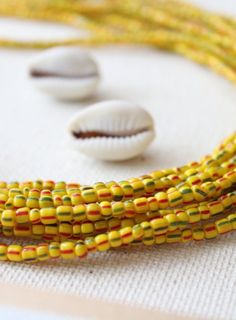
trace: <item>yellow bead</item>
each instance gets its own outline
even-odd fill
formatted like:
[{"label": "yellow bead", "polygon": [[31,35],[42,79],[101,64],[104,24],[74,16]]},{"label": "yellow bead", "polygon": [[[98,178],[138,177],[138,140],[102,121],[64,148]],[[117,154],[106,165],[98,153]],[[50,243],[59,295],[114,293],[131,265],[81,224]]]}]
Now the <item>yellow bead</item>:
[{"label": "yellow bead", "polygon": [[102,189],[106,188],[106,186],[104,182],[96,182],[93,186],[93,188],[97,190],[97,191]]},{"label": "yellow bead", "polygon": [[224,208],[225,209],[229,209],[232,205],[233,204],[232,199],[230,196],[230,194],[225,195],[221,196],[220,201]]},{"label": "yellow bead", "polygon": [[58,221],[63,222],[68,222],[72,221],[73,209],[71,206],[63,205],[56,208],[56,216],[58,220]]},{"label": "yellow bead", "polygon": [[110,190],[112,194],[113,200],[116,201],[121,201],[123,198],[124,193],[122,188],[118,185],[114,185],[112,186],[111,186]]},{"label": "yellow bead", "polygon": [[30,208],[39,208],[39,199],[36,197],[28,197],[26,201],[26,206]]},{"label": "yellow bead", "polygon": [[60,253],[62,258],[65,259],[73,259],[75,256],[74,249],[75,247],[74,242],[68,241],[64,242],[63,241],[60,245]]},{"label": "yellow bead", "polygon": [[91,203],[93,204],[89,204],[88,203],[86,212],[87,214],[87,219],[91,221],[96,221],[100,219],[101,217],[100,207],[99,204],[95,203]]},{"label": "yellow bead", "polygon": [[150,178],[147,178],[142,180],[144,186],[145,192],[148,195],[150,195],[154,193],[155,191],[155,184],[154,180]]},{"label": "yellow bead", "polygon": [[112,207],[110,202],[106,201],[102,201],[100,204],[101,212],[102,216],[106,216],[108,217],[112,215]]},{"label": "yellow bead", "polygon": [[26,204],[26,197],[23,195],[16,195],[13,200],[13,206],[16,208],[24,207]]},{"label": "yellow bead", "polygon": [[228,177],[227,179],[225,175],[224,177],[217,180],[217,182],[218,182],[222,189],[222,190],[226,190],[230,188],[232,185],[232,183],[230,179]]},{"label": "yellow bead", "polygon": [[63,205],[66,206],[72,206],[71,197],[67,195],[64,195],[62,198]]},{"label": "yellow bead", "polygon": [[143,222],[140,223],[140,224],[144,232],[144,237],[149,237],[153,236],[154,232],[153,233],[153,229],[150,223],[151,222],[145,221]]},{"label": "yellow bead", "polygon": [[135,240],[138,240],[142,238],[144,234],[144,231],[141,225],[139,224],[137,224],[133,226],[132,229],[132,233]]},{"label": "yellow bead", "polygon": [[189,222],[189,217],[185,211],[180,209],[179,210],[175,210],[177,211],[175,212],[179,222],[179,226],[181,227],[185,227]]},{"label": "yellow bead", "polygon": [[127,244],[133,241],[134,240],[132,232],[132,228],[130,227],[126,227],[121,229],[120,230],[119,232],[123,243],[126,244]]},{"label": "yellow bead", "polygon": [[149,235],[151,236],[144,236],[142,240],[143,244],[147,246],[153,245],[155,243],[155,239],[153,235]]},{"label": "yellow bead", "polygon": [[232,202],[232,206],[235,206],[236,204],[236,192],[232,192],[231,194],[230,192],[230,197]]},{"label": "yellow bead", "polygon": [[59,258],[60,256],[60,244],[57,242],[51,242],[49,245],[49,256],[54,259]]},{"label": "yellow bead", "polygon": [[166,234],[165,233],[167,232],[169,225],[168,221],[164,218],[156,218],[158,219],[154,219],[150,221],[150,224],[151,226],[154,231],[154,235]]},{"label": "yellow bead", "polygon": [[43,181],[43,187],[42,185],[43,189],[53,190],[55,185],[55,182],[50,180],[46,180],[48,181]]},{"label": "yellow bead", "polygon": [[45,229],[44,225],[39,224],[35,224],[33,225],[32,226],[32,234],[35,235],[40,236],[44,234]]},{"label": "yellow bead", "polygon": [[66,183],[63,181],[58,181],[60,182],[56,182],[54,188],[55,189],[65,189],[66,187]]},{"label": "yellow bead", "polygon": [[54,206],[53,201],[53,200],[52,196],[46,195],[44,195],[40,197],[39,200],[39,204],[40,208],[49,208]]},{"label": "yellow bead", "polygon": [[219,234],[223,234],[231,231],[232,230],[232,226],[229,220],[227,219],[221,219],[215,222],[216,226],[216,228]]},{"label": "yellow bead", "polygon": [[199,185],[202,181],[201,180],[198,175],[193,175],[195,176],[191,176],[186,179],[186,182],[191,186]]},{"label": "yellow bead", "polygon": [[231,171],[227,173],[223,176],[227,179],[229,179],[232,184],[235,184],[236,182],[236,171]]},{"label": "yellow bead", "polygon": [[218,233],[216,227],[214,223],[209,223],[204,226],[204,230],[205,238],[207,239],[211,239],[216,237]]},{"label": "yellow bead", "polygon": [[169,243],[176,243],[181,241],[181,231],[177,230],[176,231],[172,231],[167,233],[166,236],[166,242]]},{"label": "yellow bead", "polygon": [[32,224],[36,224],[40,223],[41,219],[40,221],[40,210],[38,209],[31,209],[29,213],[29,219]]},{"label": "yellow bead", "polygon": [[86,213],[86,206],[83,204],[79,204],[81,205],[75,205],[77,206],[73,207],[73,220],[78,222],[81,221],[85,220],[87,218]]},{"label": "yellow bead", "polygon": [[119,183],[123,191],[123,198],[124,200],[128,200],[133,198],[134,192],[132,187],[128,181],[122,181]]},{"label": "yellow bead", "polygon": [[39,198],[40,196],[40,190],[36,189],[31,189],[29,192],[28,196],[30,197],[34,197]]},{"label": "yellow bead", "polygon": [[112,191],[111,193],[110,189],[106,188],[103,188],[98,190],[97,191],[98,200],[99,202],[104,201],[112,201]]},{"label": "yellow bead", "polygon": [[173,231],[179,228],[180,224],[179,225],[179,220],[175,214],[169,214],[165,216],[166,221],[167,219],[168,225],[168,229],[169,231]]},{"label": "yellow bead", "polygon": [[150,211],[153,212],[157,212],[157,211],[159,208],[158,202],[156,198],[154,197],[150,197],[146,200],[148,201],[148,206]]},{"label": "yellow bead", "polygon": [[121,227],[121,223],[120,219],[116,218],[112,218],[108,220],[108,229],[111,230],[116,230],[120,228]]},{"label": "yellow bead", "polygon": [[108,234],[108,239],[111,247],[120,247],[122,244],[122,242],[120,234],[118,231],[110,231]]},{"label": "yellow bead", "polygon": [[75,206],[83,203],[83,199],[80,193],[73,193],[71,196],[71,202],[73,206]]},{"label": "yellow bead", "polygon": [[212,216],[223,213],[224,209],[224,208],[221,202],[219,201],[213,201],[209,203],[208,202],[208,207],[210,211],[210,215]]},{"label": "yellow bead", "polygon": [[132,186],[135,199],[137,197],[138,197],[142,196],[145,192],[145,190],[144,185],[142,181],[137,179],[138,180],[130,182],[131,187]]},{"label": "yellow bead", "polygon": [[230,223],[231,223],[232,229],[236,230],[236,214],[234,213],[232,214],[230,214],[227,218]]},{"label": "yellow bead", "polygon": [[88,252],[96,252],[97,250],[97,246],[94,238],[92,237],[87,237],[84,241],[85,244],[87,248]]},{"label": "yellow bead", "polygon": [[189,186],[185,185],[179,188],[179,192],[181,193],[183,200],[183,204],[188,204],[193,202],[194,198],[193,192],[191,188]]},{"label": "yellow bead", "polygon": [[175,188],[171,188],[167,191],[168,201],[171,207],[182,205],[183,201],[183,199],[181,193]]},{"label": "yellow bead", "polygon": [[88,251],[87,247],[83,241],[81,240],[80,240],[76,242],[74,252],[75,250],[75,255],[80,258],[83,258],[87,256]]},{"label": "yellow bead", "polygon": [[63,196],[67,195],[66,189],[55,189],[51,192],[52,196],[53,197],[54,197],[58,196],[62,198]]},{"label": "yellow bead", "polygon": [[100,234],[95,237],[95,241],[97,246],[98,251],[105,251],[109,249],[110,247],[109,241],[108,240],[108,236],[105,234]]},{"label": "yellow bead", "polygon": [[108,222],[105,220],[98,220],[100,221],[96,221],[94,224],[95,232],[98,233],[102,233],[107,231],[108,229]]},{"label": "yellow bead", "polygon": [[2,213],[1,222],[3,226],[9,227],[13,227],[15,225],[16,221],[16,214],[15,210],[10,210],[11,209],[7,210],[4,210]]},{"label": "yellow bead", "polygon": [[186,243],[187,242],[191,241],[192,239],[192,230],[190,229],[186,229],[182,231],[182,235],[181,236],[182,242]]},{"label": "yellow bead", "polygon": [[160,209],[164,209],[168,207],[169,207],[168,198],[167,193],[163,192],[159,192],[155,194],[155,198],[157,199],[158,203]]},{"label": "yellow bead", "polygon": [[31,245],[33,246],[27,246],[23,247],[22,252],[22,259],[27,262],[36,262],[37,260],[37,255],[36,248],[38,247]]},{"label": "yellow bead", "polygon": [[216,192],[216,187],[214,183],[212,182],[205,182],[207,183],[203,183],[202,186],[208,197],[210,198],[214,196]]},{"label": "yellow bead", "polygon": [[26,207],[22,207],[24,208],[17,209],[16,212],[16,220],[17,224],[28,223],[30,221],[29,218],[30,209]]},{"label": "yellow bead", "polygon": [[60,222],[58,231],[59,235],[63,238],[67,238],[66,239],[72,236],[73,232],[73,226],[71,224],[67,223],[61,223]]},{"label": "yellow bead", "polygon": [[193,239],[196,241],[200,241],[204,239],[204,232],[202,228],[200,227],[195,227],[192,229],[193,235]]},{"label": "yellow bead", "polygon": [[191,208],[190,208],[186,210],[186,214],[188,215],[189,219],[189,223],[195,223],[200,221],[201,217],[201,215],[198,209],[199,208],[193,208],[195,207]]},{"label": "yellow bead", "polygon": [[200,215],[201,218],[199,219],[204,220],[208,220],[210,217],[210,211],[207,205],[199,205],[198,208]]},{"label": "yellow bead", "polygon": [[147,200],[145,197],[142,197],[134,200],[135,209],[138,214],[143,213],[147,213],[145,212],[149,211],[149,208]]},{"label": "yellow bead", "polygon": [[20,189],[16,188],[9,188],[9,191],[8,196],[11,198],[13,198],[17,195],[22,195],[22,191]]},{"label": "yellow bead", "polygon": [[192,189],[194,197],[196,201],[200,202],[205,200],[207,196],[207,194],[202,187],[198,185],[199,186],[193,186]]},{"label": "yellow bead", "polygon": [[7,188],[7,183],[3,181],[0,181],[0,189],[5,188]]},{"label": "yellow bead", "polygon": [[7,249],[8,249],[7,245],[3,244],[0,244],[0,261],[6,261],[7,259]]},{"label": "yellow bead", "polygon": [[82,191],[81,194],[82,197],[85,203],[92,203],[97,201],[98,200],[97,195],[97,191],[94,189],[90,187],[88,187],[88,189]]},{"label": "yellow bead", "polygon": [[125,217],[130,218],[134,217],[136,214],[135,206],[133,202],[134,201],[129,200],[124,202],[125,212]]},{"label": "yellow bead", "polygon": [[124,215],[125,211],[125,207],[123,202],[115,202],[113,203],[112,204],[112,215],[115,217],[119,217]]},{"label": "yellow bead", "polygon": [[164,234],[157,234],[159,235],[155,235],[155,243],[158,244],[162,244],[166,242],[166,235]]},{"label": "yellow bead", "polygon": [[21,253],[22,251],[22,246],[18,245],[9,245],[7,251],[7,256],[8,260],[16,262],[18,262],[22,261]]},{"label": "yellow bead", "polygon": [[73,225],[73,236],[75,237],[79,237],[81,234],[81,225],[77,223]]},{"label": "yellow bead", "polygon": [[31,226],[26,224],[27,225],[20,224],[22,225],[19,225],[15,226],[13,230],[14,230],[14,235],[17,237],[30,237],[32,235]]},{"label": "yellow bead", "polygon": [[89,222],[85,222],[81,224],[81,232],[85,235],[92,234],[94,232],[94,228],[93,223]]},{"label": "yellow bead", "polygon": [[37,246],[36,251],[37,257],[39,261],[45,261],[49,259],[49,249],[47,244],[41,244]]},{"label": "yellow bead", "polygon": [[45,224],[53,224],[57,223],[56,210],[55,208],[43,208],[41,209],[40,210],[40,218],[42,223]]}]

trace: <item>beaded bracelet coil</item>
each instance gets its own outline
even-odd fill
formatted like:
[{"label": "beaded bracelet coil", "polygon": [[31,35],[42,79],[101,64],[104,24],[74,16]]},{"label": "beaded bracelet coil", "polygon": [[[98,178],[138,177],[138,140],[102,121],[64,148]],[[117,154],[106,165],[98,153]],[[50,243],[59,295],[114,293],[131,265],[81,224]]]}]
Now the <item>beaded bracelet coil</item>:
[{"label": "beaded bracelet coil", "polygon": [[[133,178],[123,181],[98,182],[91,186],[85,186],[78,183],[71,183],[48,181],[31,181],[6,183],[0,181],[0,231],[2,238],[6,238],[6,244],[0,244],[0,261],[20,261],[33,262],[61,258],[65,259],[82,258],[91,252],[102,251],[131,244],[158,245],[165,243],[182,243],[211,239],[236,229],[236,132],[218,146],[211,155],[204,157],[200,162],[192,162],[182,167],[155,171],[137,178]],[[20,48],[43,48],[58,45],[68,45],[132,44],[150,45],[180,54],[199,63],[206,65],[236,84],[236,52],[235,45],[236,23],[235,19],[203,11],[191,5],[175,0],[127,0],[123,1],[113,0],[105,0],[97,2],[61,0],[14,0],[14,7],[6,0],[0,0],[0,15],[52,21],[68,24],[76,28],[84,28],[88,33],[87,37],[54,41],[18,41],[0,38],[0,46]],[[31,244],[24,246],[20,245],[21,241],[30,239]],[[16,244],[10,244],[14,239],[18,239]]]},{"label": "beaded bracelet coil", "polygon": [[219,235],[236,229],[236,132],[229,137],[209,156],[204,157],[200,162],[192,162],[183,167],[156,171],[147,175],[118,182],[112,181],[107,183],[98,182],[91,186],[82,186],[78,183],[71,183],[48,181],[31,181],[6,183],[0,181],[0,218],[1,236],[9,239],[16,238],[26,239],[30,238],[33,243],[40,243],[24,246],[17,244],[0,244],[0,260],[19,261],[43,261],[58,258],[71,259],[75,257],[85,257],[89,252],[104,251],[130,244],[140,244],[149,245],[167,243],[187,242],[194,240],[212,239]]}]

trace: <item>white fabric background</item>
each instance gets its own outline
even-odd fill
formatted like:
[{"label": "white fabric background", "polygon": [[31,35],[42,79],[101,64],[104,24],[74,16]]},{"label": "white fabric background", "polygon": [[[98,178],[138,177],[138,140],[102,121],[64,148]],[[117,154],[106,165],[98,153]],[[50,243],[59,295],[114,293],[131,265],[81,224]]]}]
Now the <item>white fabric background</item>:
[{"label": "white fabric background", "polygon": [[[223,138],[235,130],[236,110],[235,106],[236,91],[233,85],[207,69],[179,57],[149,48],[131,47],[107,47],[90,50],[99,63],[103,79],[97,95],[91,101],[117,98],[138,102],[150,111],[156,122],[157,138],[145,154],[137,159],[121,163],[105,163],[86,158],[67,146],[66,125],[69,118],[90,102],[78,103],[59,103],[36,91],[27,78],[27,61],[37,52],[27,51],[0,50],[0,84],[1,92],[0,137],[0,179],[14,180],[42,178],[69,181],[74,180],[86,184],[102,180],[121,179],[146,173],[154,169],[179,165],[198,159],[210,151]],[[180,313],[205,316],[216,319],[236,319],[236,249],[236,234],[211,242],[205,242],[200,244],[163,246],[158,248],[141,248],[124,250],[91,256],[86,260],[73,263],[66,263],[43,265],[21,265],[4,263],[0,265],[0,279],[42,288],[104,298],[109,300]],[[34,38],[63,37],[77,33],[69,28],[38,23],[16,22],[3,18],[0,22],[0,35],[17,36],[21,38]],[[235,0],[215,1],[194,1],[207,7],[236,15]]]}]

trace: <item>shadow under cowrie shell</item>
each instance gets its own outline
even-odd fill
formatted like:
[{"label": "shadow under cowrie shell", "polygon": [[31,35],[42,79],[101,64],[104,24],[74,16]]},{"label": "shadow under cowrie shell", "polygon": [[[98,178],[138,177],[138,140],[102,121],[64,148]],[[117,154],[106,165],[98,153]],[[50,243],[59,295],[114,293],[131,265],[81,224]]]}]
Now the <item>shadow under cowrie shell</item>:
[{"label": "shadow under cowrie shell", "polygon": [[31,61],[29,65],[29,76],[34,85],[41,90],[56,98],[66,100],[76,100],[88,98],[93,94],[99,82],[99,73],[97,65],[88,52],[85,51],[77,47],[56,47],[44,51],[35,56]]},{"label": "shadow under cowrie shell", "polygon": [[87,155],[98,159],[116,161],[128,159],[132,158],[140,154],[144,151],[154,138],[155,134],[153,120],[150,114],[144,109],[129,102],[114,100],[94,104],[90,107],[77,113],[70,122],[68,129],[73,144],[78,150]]}]

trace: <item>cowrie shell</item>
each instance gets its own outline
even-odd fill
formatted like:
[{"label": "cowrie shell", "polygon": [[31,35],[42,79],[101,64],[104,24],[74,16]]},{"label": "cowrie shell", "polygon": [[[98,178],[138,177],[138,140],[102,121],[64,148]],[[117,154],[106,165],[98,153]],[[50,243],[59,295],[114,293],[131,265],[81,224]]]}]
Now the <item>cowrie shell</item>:
[{"label": "cowrie shell", "polygon": [[113,100],[97,103],[77,113],[70,122],[68,129],[71,141],[78,150],[86,155],[99,159],[115,161],[130,159],[140,154],[145,150],[155,137],[155,133],[153,120],[150,114],[142,108],[132,103],[118,100]]},{"label": "cowrie shell", "polygon": [[99,82],[99,73],[97,65],[88,52],[85,51],[77,47],[56,47],[44,51],[35,56],[31,61],[29,65],[29,76],[35,86],[46,93],[56,98],[64,100],[78,100],[88,98],[94,93]]}]

